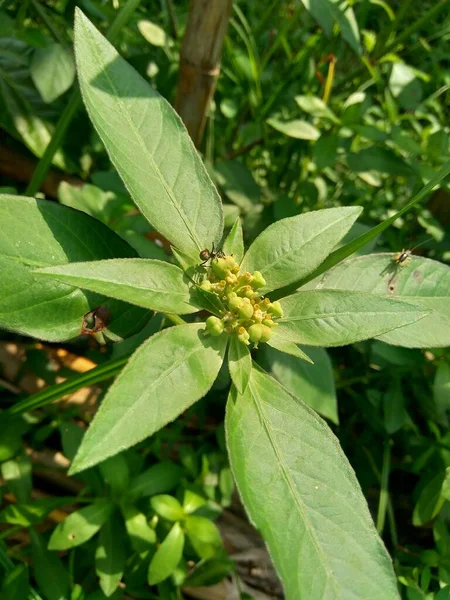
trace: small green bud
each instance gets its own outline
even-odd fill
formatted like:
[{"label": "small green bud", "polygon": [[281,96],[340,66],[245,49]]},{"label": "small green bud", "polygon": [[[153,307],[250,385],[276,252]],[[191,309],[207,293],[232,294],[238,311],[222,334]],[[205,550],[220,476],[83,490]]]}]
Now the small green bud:
[{"label": "small green bud", "polygon": [[270,328],[276,327],[278,324],[279,323],[275,323],[272,319],[268,318],[265,318],[262,322],[262,324]]},{"label": "small green bud", "polygon": [[245,328],[243,327],[239,327],[237,331],[237,337],[240,342],[249,345],[249,334]]},{"label": "small green bud", "polygon": [[274,317],[282,317],[283,315],[283,310],[279,301],[274,301],[276,302],[271,303],[267,310],[267,312],[271,313]]},{"label": "small green bud", "polygon": [[211,291],[212,285],[212,284],[209,280],[205,280],[200,284],[200,288],[206,291]]},{"label": "small green bud", "polygon": [[223,320],[215,316],[210,316],[206,321],[206,333],[214,336],[218,336],[222,334],[224,330],[224,325]]},{"label": "small green bud", "polygon": [[255,343],[255,347],[260,342],[267,342],[272,335],[272,330],[267,326],[259,323],[252,325],[249,329],[249,336],[251,341]]},{"label": "small green bud", "polygon": [[232,256],[226,256],[224,257],[216,258],[212,261],[211,265],[214,272],[220,278],[224,279],[230,275],[236,264]]},{"label": "small green bud", "polygon": [[257,289],[266,285],[266,281],[262,275],[259,271],[254,271],[253,276],[251,284],[254,289]]}]

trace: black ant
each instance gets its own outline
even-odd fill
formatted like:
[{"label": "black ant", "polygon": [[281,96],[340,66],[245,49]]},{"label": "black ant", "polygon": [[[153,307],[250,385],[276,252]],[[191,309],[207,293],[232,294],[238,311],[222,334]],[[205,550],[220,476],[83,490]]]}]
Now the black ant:
[{"label": "black ant", "polygon": [[214,243],[213,243],[211,251],[207,249],[202,250],[199,254],[200,259],[203,261],[200,265],[201,266],[205,266],[208,261],[212,261],[216,258],[224,258],[225,256],[224,252],[220,249],[215,249]]}]

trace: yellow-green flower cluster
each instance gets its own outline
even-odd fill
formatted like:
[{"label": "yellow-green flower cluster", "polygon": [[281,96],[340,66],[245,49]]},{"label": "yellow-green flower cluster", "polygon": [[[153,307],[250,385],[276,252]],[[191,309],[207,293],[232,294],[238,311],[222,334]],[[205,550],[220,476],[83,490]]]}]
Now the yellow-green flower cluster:
[{"label": "yellow-green flower cluster", "polygon": [[272,329],[278,324],[273,320],[280,317],[284,314],[278,301],[272,302],[267,298],[261,296],[257,290],[267,285],[260,271],[241,273],[239,267],[232,256],[213,258],[207,277],[199,286],[204,290],[216,294],[225,309],[221,317],[213,316],[209,317],[206,322],[206,333],[215,336],[221,335],[224,331],[231,335],[236,335],[238,340],[248,346],[252,341],[256,348],[259,342],[267,342],[272,335]]}]

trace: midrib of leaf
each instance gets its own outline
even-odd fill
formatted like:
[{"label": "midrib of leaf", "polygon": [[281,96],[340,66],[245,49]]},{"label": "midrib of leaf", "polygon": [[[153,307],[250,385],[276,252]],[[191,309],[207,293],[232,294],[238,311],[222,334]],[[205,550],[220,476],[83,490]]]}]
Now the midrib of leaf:
[{"label": "midrib of leaf", "polygon": [[[102,73],[108,81],[117,103],[121,106],[123,114],[145,156],[153,167],[162,186],[172,202],[184,224],[191,238],[199,250],[203,250],[201,244],[195,232],[192,228],[188,218],[180,206],[170,187],[168,185],[164,177],[144,143],[133,121],[129,116],[125,105],[121,100],[119,92],[109,74],[107,69],[102,69]],[[99,59],[99,54],[95,42],[92,46],[97,64],[101,66],[101,62]],[[87,86],[82,86],[87,96],[90,96]]]},{"label": "midrib of leaf", "polygon": [[299,253],[310,243],[319,235],[323,234],[330,228],[337,224],[343,220],[348,219],[349,215],[347,215],[327,225],[322,229],[317,232],[311,237],[306,240],[294,251],[290,251],[278,256],[273,262],[268,265],[264,266],[264,271],[267,271],[271,269],[279,263],[284,261],[288,255],[294,257]]},{"label": "midrib of leaf", "polygon": [[[116,288],[131,290],[140,290],[146,292],[152,292],[161,295],[168,295],[171,297],[178,296],[183,299],[185,296],[183,292],[166,290],[162,290],[158,288],[146,287],[121,283],[121,282],[104,279],[94,278],[90,278],[85,275],[83,276],[72,275],[61,273],[62,278],[83,280],[89,282],[95,282],[112,283]],[[76,284],[76,280],[72,283],[68,283],[68,281],[63,281],[68,285],[76,285],[83,288],[84,284]],[[49,273],[54,276],[57,280],[59,274]],[[96,292],[107,295],[107,292]],[[187,299],[185,301],[188,305],[189,303]]]},{"label": "midrib of leaf", "polygon": [[[206,349],[202,346],[197,347],[187,354],[184,354],[180,360],[173,364],[156,379],[152,383],[149,387],[145,388],[145,391],[140,395],[135,403],[127,409],[125,413],[121,416],[120,421],[116,421],[114,425],[102,439],[102,443],[103,443],[110,438],[125,419],[139,408],[143,401],[145,396],[155,388],[155,386],[160,384],[174,371],[196,353]],[[126,375],[123,371],[118,378],[115,385],[118,386],[121,380]],[[134,361],[131,359],[128,364],[128,368],[131,368]],[[151,340],[153,341],[155,336],[152,336]],[[155,335],[159,335],[164,332],[161,332]]]},{"label": "midrib of leaf", "polygon": [[295,486],[287,469],[282,460],[281,453],[274,439],[270,425],[270,420],[266,418],[263,407],[263,401],[258,397],[256,388],[258,386],[250,381],[249,385],[256,410],[258,414],[264,429],[269,440],[277,460],[284,479],[291,493],[294,503],[300,514],[300,518],[305,525],[306,529],[313,544],[316,549],[318,557],[322,564],[325,573],[332,585],[337,598],[338,588],[338,583],[332,572],[328,567],[325,553],[317,537],[310,521],[306,514],[307,509],[302,503],[296,492]]},{"label": "midrib of leaf", "polygon": [[[367,316],[394,315],[398,315],[405,314],[395,311],[383,311],[382,313],[378,312],[364,311],[359,311],[355,313],[355,311],[350,312],[346,312],[332,313],[320,313],[309,316],[304,316],[288,317],[280,319],[276,322],[283,323],[298,321],[305,321],[318,319],[337,318],[341,316],[348,316],[363,315]],[[414,311],[407,311],[407,315],[408,314],[414,315]]]},{"label": "midrib of leaf", "polygon": [[15,255],[1,254],[0,259],[5,259],[12,262],[16,262],[25,266],[29,266],[41,268],[45,268],[48,267],[48,263],[41,262],[34,260]]}]

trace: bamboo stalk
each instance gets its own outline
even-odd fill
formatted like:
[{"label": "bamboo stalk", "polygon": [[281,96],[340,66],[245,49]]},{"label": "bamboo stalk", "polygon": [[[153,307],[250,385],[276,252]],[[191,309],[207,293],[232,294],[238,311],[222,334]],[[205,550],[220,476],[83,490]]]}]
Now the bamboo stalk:
[{"label": "bamboo stalk", "polygon": [[180,60],[180,70],[175,107],[184,122],[193,141],[197,147],[200,143],[204,132],[209,105],[214,93],[220,70],[220,64],[225,36],[232,8],[232,0],[192,0],[189,14],[188,23],[182,46]]}]

